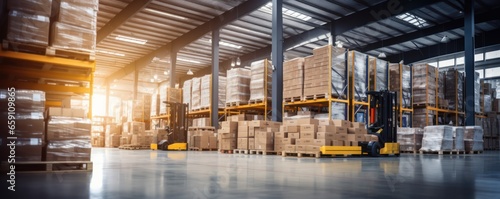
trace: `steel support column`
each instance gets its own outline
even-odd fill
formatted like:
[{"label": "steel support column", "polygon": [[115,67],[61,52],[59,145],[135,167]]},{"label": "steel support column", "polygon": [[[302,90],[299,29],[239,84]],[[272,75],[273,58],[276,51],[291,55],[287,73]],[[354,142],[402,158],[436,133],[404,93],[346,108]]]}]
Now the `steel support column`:
[{"label": "steel support column", "polygon": [[214,29],[212,32],[212,49],[211,47],[212,53],[212,68],[211,89],[211,102],[210,106],[211,114],[211,123],[213,127],[218,128],[218,111],[219,109],[218,104],[219,100],[218,95],[219,97],[219,29]]},{"label": "steel support column", "polygon": [[282,107],[283,99],[283,27],[282,6],[283,0],[272,0],[272,62],[273,66],[272,81],[272,121],[282,122],[282,115],[283,105]]},{"label": "steel support column", "polygon": [[[170,78],[169,80],[170,84],[170,88],[174,88],[176,83],[175,79],[176,77],[176,67],[177,51],[172,51],[174,50],[170,51],[170,64],[171,62],[170,69]],[[163,103],[162,101],[161,103]]]},{"label": "steel support column", "polygon": [[138,96],[138,83],[139,71],[135,71],[134,74],[134,85],[133,94],[134,100],[137,100]]},{"label": "steel support column", "polygon": [[470,126],[475,125],[475,107],[474,100],[475,102],[474,89],[474,66],[475,62],[474,58],[475,54],[475,40],[474,33],[475,35],[474,8],[474,0],[465,0],[464,25],[464,30],[465,34],[464,37],[464,52],[465,74],[465,111],[465,125]]},{"label": "steel support column", "polygon": [[106,85],[106,102],[105,102],[106,104],[105,105],[106,109],[105,116],[110,116],[109,111],[110,91],[110,85],[108,82]]}]

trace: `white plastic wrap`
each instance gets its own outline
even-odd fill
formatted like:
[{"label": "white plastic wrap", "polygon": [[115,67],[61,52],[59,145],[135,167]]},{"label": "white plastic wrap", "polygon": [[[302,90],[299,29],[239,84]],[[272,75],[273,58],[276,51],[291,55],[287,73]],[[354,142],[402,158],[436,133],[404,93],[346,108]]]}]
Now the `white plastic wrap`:
[{"label": "white plastic wrap", "polygon": [[188,104],[189,107],[188,110],[191,110],[191,105],[192,107],[191,101],[192,83],[192,79],[188,80],[186,80],[183,84],[183,102],[184,104]]},{"label": "white plastic wrap", "polygon": [[49,17],[41,15],[35,15],[29,14],[14,10],[9,12],[8,20],[7,35],[7,40],[17,42],[40,45],[44,46],[48,46],[49,39],[50,21]]},{"label": "white plastic wrap", "polygon": [[485,94],[484,97],[484,111],[485,113],[493,111],[492,110],[492,99],[491,95],[487,94]]},{"label": "white plastic wrap", "polygon": [[422,146],[421,151],[432,151],[436,152],[441,151],[449,151],[453,149],[453,130],[451,126],[447,126],[441,125],[443,126],[428,126],[424,128],[424,135],[422,141]]},{"label": "white plastic wrap", "polygon": [[413,82],[413,104],[431,104],[436,105],[436,80],[437,76],[435,67],[424,63],[425,64],[417,64],[413,65],[412,84]]},{"label": "white plastic wrap", "polygon": [[250,78],[251,74],[250,70],[243,68],[234,68],[227,71],[227,75],[226,96],[226,103],[234,103],[232,102],[246,103],[248,102],[250,95]]},{"label": "white plastic wrap", "polygon": [[152,94],[151,103],[151,110],[150,115],[152,116],[156,116],[158,115],[159,107],[160,106],[158,102],[159,102],[158,98],[159,98],[158,94],[158,90],[155,89],[155,91],[153,95]]},{"label": "white plastic wrap", "polygon": [[350,70],[353,70],[354,76],[354,91],[353,95],[356,101],[365,101],[367,100],[367,96],[366,94],[368,82],[367,59],[367,55],[356,51],[350,51],[348,54],[348,60],[350,68]]},{"label": "white plastic wrap", "polygon": [[484,143],[483,138],[484,135],[483,130],[481,126],[466,126],[465,129],[464,139],[465,143],[465,150],[468,151],[483,151],[484,148],[483,143]]},{"label": "white plastic wrap", "polygon": [[[248,100],[260,100],[264,101],[265,96],[267,91],[267,93],[267,98],[271,100],[272,78],[272,70],[271,63],[266,59],[264,60],[258,61],[251,63],[251,69],[250,92],[250,99]],[[267,90],[266,92],[265,89],[264,91],[267,82]],[[267,65],[267,74],[265,68]]]},{"label": "white plastic wrap", "polygon": [[63,48],[67,49],[85,51],[94,51],[96,44],[96,31],[80,27],[58,22],[54,22],[52,26],[52,31],[51,35],[52,41],[52,46],[59,48]]},{"label": "white plastic wrap", "polygon": [[411,79],[411,69],[409,66],[405,65],[402,66],[403,73],[402,77],[403,85],[402,101],[403,107],[411,107],[412,99],[412,87],[410,83]]},{"label": "white plastic wrap", "polygon": [[464,78],[463,73],[459,72],[458,71],[454,69],[449,69],[451,70],[446,71],[445,78],[444,87],[447,87],[444,89],[445,95],[445,99],[448,100],[449,108],[453,110],[457,107],[459,111],[463,110],[463,90],[464,90],[463,86]]},{"label": "white plastic wrap", "polygon": [[398,128],[397,131],[397,141],[400,145],[400,150],[403,151],[411,151],[411,152],[420,150],[422,146],[423,133],[423,129],[419,128]]},{"label": "white plastic wrap", "polygon": [[460,151],[464,151],[465,149],[464,142],[464,138],[465,128],[463,127],[452,127],[453,129],[453,137],[454,141],[453,150]]},{"label": "white plastic wrap", "polygon": [[303,95],[304,81],[304,58],[297,58],[283,62],[283,98],[300,97]]},{"label": "white plastic wrap", "polygon": [[331,119],[337,119],[346,120],[347,118],[346,109],[347,111],[347,104],[343,103],[341,103],[333,102],[331,105]]},{"label": "white plastic wrap", "polygon": [[15,10],[36,15],[40,15],[50,17],[52,12],[52,0],[8,0],[7,3],[7,9],[10,10]]},{"label": "white plastic wrap", "polygon": [[388,89],[387,85],[388,73],[387,69],[388,65],[387,61],[382,60],[380,59],[376,59],[376,90],[386,90]]},{"label": "white plastic wrap", "polygon": [[219,102],[218,107],[221,108],[225,107],[226,101],[226,94],[227,82],[227,78],[222,76],[219,76],[219,83],[218,87],[219,93],[218,91],[219,96],[219,98],[218,96]]},{"label": "white plastic wrap", "polygon": [[304,95],[307,96],[330,93],[328,92],[332,84],[332,88],[331,92],[333,96],[342,96],[345,94],[347,85],[347,76],[346,53],[344,48],[339,48],[329,45],[313,49],[313,58],[305,58],[304,69]]},{"label": "white plastic wrap", "polygon": [[201,87],[200,92],[200,108],[206,108],[210,107],[211,93],[211,86],[212,76],[210,75],[206,75],[202,77],[201,78],[200,83]]},{"label": "white plastic wrap", "polygon": [[[401,92],[402,97],[402,101],[398,102],[404,107],[411,107],[412,98],[411,91],[412,91],[411,82],[412,77],[411,76],[411,69],[409,66],[403,65],[400,71],[400,65],[397,63],[390,63],[389,66],[390,79],[389,90],[398,92],[402,89],[402,93]],[[402,83],[402,88],[401,85]]]},{"label": "white plastic wrap", "polygon": [[167,93],[166,91],[168,86],[168,82],[163,82],[165,83],[161,83],[158,87],[159,97],[159,114],[166,114],[167,112],[165,104],[162,102],[167,101]]},{"label": "white plastic wrap", "polygon": [[475,109],[474,109],[476,113],[480,113],[481,112],[480,101],[480,83],[479,74],[480,73],[476,72],[474,74],[474,105]]},{"label": "white plastic wrap", "polygon": [[87,6],[83,6],[69,2],[64,2],[64,1],[60,3],[58,17],[58,21],[64,23],[69,24],[91,30],[96,30],[97,14],[97,10],[95,10],[93,5]]},{"label": "white plastic wrap", "polygon": [[191,105],[191,110],[200,109],[201,107],[201,98],[200,100],[201,94],[201,78],[193,78],[192,81],[192,88],[191,99],[192,107]]}]

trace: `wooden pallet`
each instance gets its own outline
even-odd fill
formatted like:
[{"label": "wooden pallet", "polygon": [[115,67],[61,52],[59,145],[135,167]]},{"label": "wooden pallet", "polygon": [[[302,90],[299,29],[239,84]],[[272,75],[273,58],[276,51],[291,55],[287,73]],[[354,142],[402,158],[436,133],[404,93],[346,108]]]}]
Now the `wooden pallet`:
[{"label": "wooden pallet", "polygon": [[66,58],[79,60],[90,61],[95,61],[95,52],[90,50],[86,51],[82,50],[67,49],[55,47],[41,45],[31,44],[26,44],[26,43],[3,40],[2,44],[2,48],[7,50],[23,52],[50,56]]},{"label": "wooden pallet", "polygon": [[450,151],[420,151],[420,154],[434,154],[445,155],[450,154],[448,155],[461,154],[465,154],[465,152],[463,151],[457,151],[454,150]]},{"label": "wooden pallet", "polygon": [[464,153],[469,154],[481,154],[484,152],[482,151],[467,151]]},{"label": "wooden pallet", "polygon": [[233,152],[235,154],[249,154],[249,150],[247,149],[234,149]]},{"label": "wooden pallet", "polygon": [[119,149],[130,150],[142,150],[149,149],[152,147],[149,145],[134,145],[129,144],[125,145],[122,145],[118,147]]},{"label": "wooden pallet", "polygon": [[320,99],[324,99],[328,97],[328,94],[327,93],[323,93],[323,94],[305,95],[303,99],[306,100],[313,100]]},{"label": "wooden pallet", "polygon": [[302,101],[302,96],[297,96],[299,97],[295,96],[297,97],[291,97],[283,98],[284,102],[289,102]]},{"label": "wooden pallet", "polygon": [[301,157],[312,157],[319,158],[321,157],[321,153],[319,151],[317,152],[297,152],[283,151],[282,153],[282,157],[292,156]]},{"label": "wooden pallet", "polygon": [[216,151],[219,149],[206,148],[192,147],[191,148],[190,146],[189,151]]},{"label": "wooden pallet", "polygon": [[242,105],[247,105],[248,103],[249,102],[239,101],[237,102],[230,102],[226,103],[226,107],[234,107]]},{"label": "wooden pallet", "polygon": [[250,154],[263,155],[278,155],[282,153],[280,152],[273,151],[259,150],[250,150],[249,154],[250,152]]},{"label": "wooden pallet", "polygon": [[43,172],[41,173],[52,172],[91,172],[93,169],[93,163],[90,161],[31,161],[27,162],[17,162],[13,164],[7,164],[6,162],[2,163],[2,168],[8,168],[12,165],[15,165],[15,171],[21,173],[38,173]]},{"label": "wooden pallet", "polygon": [[233,150],[228,150],[220,149],[219,151],[220,153],[229,154],[233,154]]},{"label": "wooden pallet", "polygon": [[188,131],[196,131],[200,130],[201,131],[215,131],[215,127],[205,126],[207,127],[188,127]]},{"label": "wooden pallet", "polygon": [[2,49],[11,50],[9,51],[23,52],[37,54],[42,55],[46,55],[46,51],[47,47],[46,45],[34,44],[30,44],[19,42],[10,41],[6,40],[3,40],[2,45]]},{"label": "wooden pallet", "polygon": [[250,100],[249,99],[248,104],[260,104],[265,102],[265,100],[263,99],[256,99],[252,100]]},{"label": "wooden pallet", "polygon": [[423,107],[435,107],[435,104],[427,103],[415,103],[414,102],[413,107],[420,107],[418,108]]},{"label": "wooden pallet", "polygon": [[411,151],[400,151],[400,153],[406,153],[415,154],[419,154],[419,151],[418,150],[415,150]]}]

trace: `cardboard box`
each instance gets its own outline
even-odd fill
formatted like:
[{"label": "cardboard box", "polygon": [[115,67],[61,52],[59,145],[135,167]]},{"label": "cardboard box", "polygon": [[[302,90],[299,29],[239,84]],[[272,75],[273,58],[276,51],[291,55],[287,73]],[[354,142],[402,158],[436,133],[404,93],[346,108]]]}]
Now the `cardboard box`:
[{"label": "cardboard box", "polygon": [[305,145],[296,145],[295,151],[298,152],[307,152],[307,146]]},{"label": "cardboard box", "polygon": [[219,131],[218,136],[222,139],[236,138],[237,136],[238,135],[234,133],[220,132]]},{"label": "cardboard box", "polygon": [[296,119],[293,119],[289,120],[285,120],[284,123],[285,126],[298,126],[299,124],[299,123]]},{"label": "cardboard box", "polygon": [[288,138],[292,138],[299,139],[300,137],[300,133],[288,133]]},{"label": "cardboard box", "polygon": [[313,141],[313,145],[318,146],[331,146],[332,142],[332,140],[330,139],[316,139]]},{"label": "cardboard box", "polygon": [[300,135],[301,138],[305,138],[316,139],[316,133],[310,132],[301,132]]},{"label": "cardboard box", "polygon": [[[318,121],[319,126],[332,125],[334,125],[333,121],[328,119],[319,119]],[[319,129],[318,130],[319,132]]]},{"label": "cardboard box", "polygon": [[237,149],[247,149],[249,148],[249,144],[248,139],[250,138],[238,138],[237,141]]},{"label": "cardboard box", "polygon": [[303,124],[301,125],[300,126],[300,133],[307,133],[305,132],[314,134],[317,132],[318,132],[318,126],[314,124]]},{"label": "cardboard box", "polygon": [[366,129],[365,123],[355,122],[351,122],[351,127],[355,128],[359,128]]},{"label": "cardboard box", "polygon": [[357,128],[355,132],[355,134],[363,134],[363,135],[367,134],[367,129],[363,128]]},{"label": "cardboard box", "polygon": [[296,138],[283,138],[282,141],[282,145],[295,145],[296,141]]},{"label": "cardboard box", "polygon": [[256,149],[255,145],[256,141],[255,143],[255,138],[249,138],[248,140],[249,144],[248,142],[248,147],[251,151],[252,150]]},{"label": "cardboard box", "polygon": [[[275,128],[279,129],[282,125],[282,123],[280,122],[269,121],[265,121],[267,127]],[[276,131],[278,131],[277,129]]]},{"label": "cardboard box", "polygon": [[300,132],[301,127],[297,125],[289,125],[291,126],[286,126],[284,127],[284,131],[290,133],[296,133]]},{"label": "cardboard box", "polygon": [[347,141],[354,141],[356,142],[361,141],[365,141],[365,136],[360,134],[348,134],[347,137]]},{"label": "cardboard box", "polygon": [[274,147],[274,151],[279,152],[285,151],[283,150],[285,149],[284,145],[280,145],[275,143]]},{"label": "cardboard box", "polygon": [[285,145],[284,150],[284,151],[289,152],[296,152],[296,145]]},{"label": "cardboard box", "polygon": [[347,129],[347,133],[350,134],[355,134],[356,128],[350,127],[348,128]]},{"label": "cardboard box", "polygon": [[307,145],[306,147],[306,151],[309,152],[319,152],[320,150],[320,146],[311,145]]},{"label": "cardboard box", "polygon": [[249,136],[249,127],[247,126],[238,126],[237,130],[238,129],[237,133],[238,132],[237,134],[238,138],[245,138]]},{"label": "cardboard box", "polygon": [[365,135],[365,141],[378,141],[378,136],[369,134],[365,134],[364,137]]},{"label": "cardboard box", "polygon": [[355,135],[353,134],[335,134],[333,138],[335,138],[332,140],[336,140],[343,141],[350,139],[347,137],[350,135]]},{"label": "cardboard box", "polygon": [[350,122],[345,120],[332,120],[332,121],[335,126],[349,128],[350,126]]},{"label": "cardboard box", "polygon": [[225,150],[232,150],[237,148],[237,140],[235,138],[231,138],[229,139],[221,139],[220,145],[220,149]]},{"label": "cardboard box", "polygon": [[238,126],[248,126],[248,121],[238,121]]},{"label": "cardboard box", "polygon": [[208,148],[213,149],[218,149],[217,138],[218,137],[213,136],[209,136],[209,144]]},{"label": "cardboard box", "polygon": [[342,127],[336,127],[335,132],[335,134],[348,134],[347,129],[348,128]]},{"label": "cardboard box", "polygon": [[319,125],[318,128],[318,132],[335,132],[336,128],[336,126],[332,125]]},{"label": "cardboard box", "polygon": [[319,133],[315,133],[317,134],[316,139],[329,139],[333,140],[334,139],[334,135],[336,135],[332,132],[317,132]]},{"label": "cardboard box", "polygon": [[338,140],[333,140],[332,142],[332,146],[344,146],[344,141]]},{"label": "cardboard box", "polygon": [[349,141],[349,143],[350,145],[348,146],[359,146],[359,142],[357,141]]},{"label": "cardboard box", "polygon": [[221,129],[223,129],[228,131],[232,133],[237,133],[238,129],[238,122],[230,121],[225,121],[221,122]]},{"label": "cardboard box", "polygon": [[320,122],[316,119],[304,118],[299,118],[301,119],[297,119],[298,124],[300,125],[309,124],[313,124],[318,125],[319,123]]},{"label": "cardboard box", "polygon": [[280,132],[282,131],[278,132],[275,132],[274,134],[275,138],[287,138],[288,137],[288,133],[284,132]]},{"label": "cardboard box", "polygon": [[301,138],[296,140],[296,145],[310,145],[314,144],[314,140],[316,139],[306,138]]},{"label": "cardboard box", "polygon": [[266,121],[259,120],[255,120],[253,121],[248,121],[248,126],[251,127],[266,127],[267,125],[266,126]]}]

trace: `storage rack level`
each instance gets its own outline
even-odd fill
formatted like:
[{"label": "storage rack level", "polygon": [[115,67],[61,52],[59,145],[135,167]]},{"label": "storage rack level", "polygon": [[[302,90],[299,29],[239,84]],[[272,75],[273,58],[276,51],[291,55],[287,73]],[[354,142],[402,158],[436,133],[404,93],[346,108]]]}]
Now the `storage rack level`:
[{"label": "storage rack level", "polygon": [[23,89],[40,90],[46,92],[46,102],[50,105],[60,105],[63,99],[73,96],[80,95],[89,95],[89,104],[88,117],[92,118],[92,101],[93,85],[95,66],[95,61],[91,60],[80,60],[20,52],[0,49],[0,57],[3,58],[0,62],[0,71],[1,77],[0,84],[3,88],[14,87],[17,89]]},{"label": "storage rack level", "polygon": [[[358,122],[367,123],[368,114],[367,114],[370,107],[369,102],[369,98],[363,90],[367,91],[370,86],[368,64],[368,56],[360,53],[356,51],[348,51],[348,60],[349,82],[350,103],[349,110],[349,120],[353,122]],[[358,88],[356,85],[357,82],[363,82],[366,87],[364,88]],[[363,74],[360,79],[355,78],[358,73]],[[358,115],[362,115],[362,118],[358,117]]]},{"label": "storage rack level", "polygon": [[[392,91],[396,91],[399,99],[398,98],[399,108],[399,119],[398,126],[401,127],[412,127],[412,115],[414,110],[413,107],[413,102],[412,98],[413,94],[412,89],[412,71],[411,69],[407,69],[410,73],[409,81],[410,89],[410,96],[405,98],[403,91],[403,77],[404,69],[403,64],[399,63],[397,64],[396,64],[398,68],[399,74],[398,76],[399,88],[395,89],[396,90],[392,89]],[[389,67],[388,79],[391,80],[390,73],[391,75],[390,69],[392,64],[390,64]],[[391,88],[390,81],[388,81],[388,87]],[[405,107],[405,103],[409,105]]]},{"label": "storage rack level", "polygon": [[[307,108],[310,110],[314,109],[318,109],[318,114],[321,109],[325,108],[329,108],[326,112],[328,113],[328,118],[331,119],[340,119],[347,120],[349,115],[348,109],[349,105],[349,100],[345,99],[339,99],[331,98],[329,99],[319,99],[302,101],[292,102],[284,102],[283,106],[284,106],[283,110],[286,111],[290,111],[294,112],[298,111],[302,108]],[[338,113],[332,111],[332,106],[343,106],[344,108],[344,117],[339,117]]]}]

